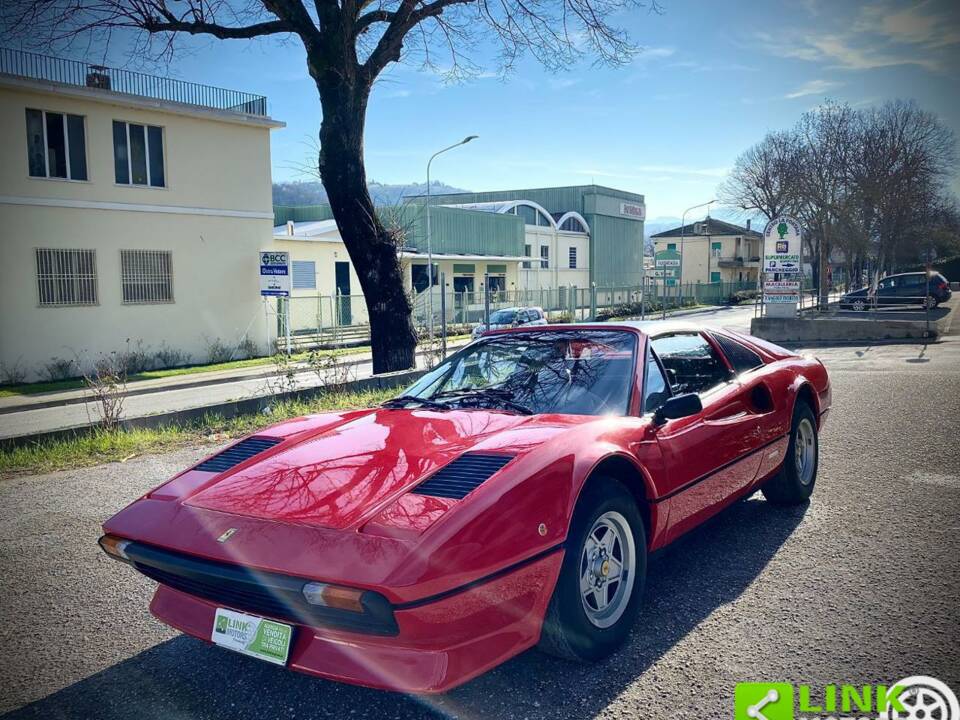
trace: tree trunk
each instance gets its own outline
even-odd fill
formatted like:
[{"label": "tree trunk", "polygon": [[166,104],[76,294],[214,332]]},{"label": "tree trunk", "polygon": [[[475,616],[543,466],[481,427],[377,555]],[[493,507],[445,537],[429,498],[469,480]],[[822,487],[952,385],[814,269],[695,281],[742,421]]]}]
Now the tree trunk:
[{"label": "tree trunk", "polygon": [[412,322],[410,301],[405,291],[395,238],[380,222],[368,191],[363,154],[363,134],[369,88],[354,80],[353,84],[338,77],[334,82],[318,82],[323,113],[320,134],[319,171],[340,233],[360,282],[369,315],[374,374],[412,368],[415,363],[416,335]]}]

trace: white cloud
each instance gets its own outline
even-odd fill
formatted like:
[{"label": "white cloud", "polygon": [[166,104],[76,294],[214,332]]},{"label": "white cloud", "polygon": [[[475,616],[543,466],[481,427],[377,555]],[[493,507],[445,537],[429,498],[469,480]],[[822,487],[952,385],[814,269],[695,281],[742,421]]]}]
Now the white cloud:
[{"label": "white cloud", "polygon": [[857,71],[897,66],[914,66],[933,71],[945,70],[960,41],[956,10],[937,8],[935,0],[925,0],[906,8],[897,8],[886,0],[863,6],[853,20],[850,31],[838,33],[824,33],[819,30],[770,33],[760,32],[754,34],[755,41],[764,52],[781,57],[818,63],[828,68]]},{"label": "white cloud", "polygon": [[811,95],[822,95],[828,91],[841,85],[841,83],[819,79],[815,79],[804,83],[794,91],[784,95],[788,99],[793,99]]}]

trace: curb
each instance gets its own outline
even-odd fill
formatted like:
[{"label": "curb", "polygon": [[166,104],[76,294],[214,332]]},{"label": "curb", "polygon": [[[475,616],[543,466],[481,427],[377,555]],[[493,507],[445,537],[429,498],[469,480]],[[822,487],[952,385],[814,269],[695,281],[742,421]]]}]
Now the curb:
[{"label": "curb", "polygon": [[[192,381],[168,385],[151,387],[129,388],[126,393],[127,397],[202,387],[267,378],[276,375],[276,370],[272,369],[255,374],[230,376],[214,378],[199,378]],[[12,414],[34,410],[84,403],[92,400],[83,394],[73,397],[62,399],[41,401],[33,403],[0,407],[0,415]],[[372,358],[365,358],[357,360],[345,361],[345,365],[355,366],[363,363],[370,362]],[[309,365],[297,365],[295,372],[309,371]],[[425,356],[430,352],[426,350],[417,350],[417,356]],[[448,344],[448,349],[458,349],[463,345],[457,344]],[[264,365],[265,368],[273,366]]]},{"label": "curb", "polygon": [[[122,429],[155,428],[198,420],[209,414],[217,414],[227,418],[263,411],[275,402],[285,400],[309,400],[325,393],[328,386],[318,386],[300,390],[237,400],[123,420],[120,424]],[[0,439],[0,450],[8,450],[49,440],[74,438],[96,432],[96,426],[85,424],[71,427]],[[406,385],[422,376],[427,369],[416,369],[376,375],[346,383],[342,391],[356,391],[376,389],[390,389]]]}]

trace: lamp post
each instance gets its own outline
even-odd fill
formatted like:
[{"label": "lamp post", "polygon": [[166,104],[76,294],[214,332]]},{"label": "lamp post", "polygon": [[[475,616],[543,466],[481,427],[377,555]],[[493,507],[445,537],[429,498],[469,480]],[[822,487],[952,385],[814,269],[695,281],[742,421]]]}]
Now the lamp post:
[{"label": "lamp post", "polygon": [[[682,213],[681,224],[680,260],[679,285],[679,295],[681,303],[683,295],[683,258],[685,234],[685,215],[689,212],[698,208],[711,205],[716,202],[716,198],[712,200],[693,206],[687,209]],[[708,257],[709,255],[709,246],[708,248]]]},{"label": "lamp post", "polygon": [[426,228],[426,237],[428,260],[428,302],[429,324],[429,335],[430,347],[432,352],[434,335],[433,330],[434,321],[433,306],[433,273],[431,231],[431,195],[430,172],[431,165],[434,159],[441,154],[478,138],[477,134],[466,137],[461,141],[437,151],[429,158],[426,171],[427,185]]}]

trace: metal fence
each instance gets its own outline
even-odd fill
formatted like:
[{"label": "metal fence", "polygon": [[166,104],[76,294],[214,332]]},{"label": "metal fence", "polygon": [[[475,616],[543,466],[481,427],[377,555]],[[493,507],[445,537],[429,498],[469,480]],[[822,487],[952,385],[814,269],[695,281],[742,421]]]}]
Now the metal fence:
[{"label": "metal fence", "polygon": [[[651,278],[644,286],[600,287],[579,288],[574,286],[511,291],[461,292],[434,290],[433,311],[435,334],[441,333],[444,326],[450,334],[462,332],[485,319],[487,313],[506,308],[531,306],[543,308],[550,321],[559,322],[654,317],[679,308],[697,305],[723,305],[754,297],[757,290],[756,281],[671,285]],[[284,302],[289,302],[291,345],[298,348],[332,345],[361,344],[369,340],[369,320],[363,295],[309,295],[280,300],[276,333],[282,345],[286,334]],[[424,333],[429,324],[429,298],[426,291],[411,297],[414,325]]]},{"label": "metal fence", "polygon": [[136,72],[5,48],[0,48],[0,73],[33,79],[49,81],[82,87],[89,87],[121,93],[252,115],[267,116],[267,104],[266,97],[243,92]]}]

